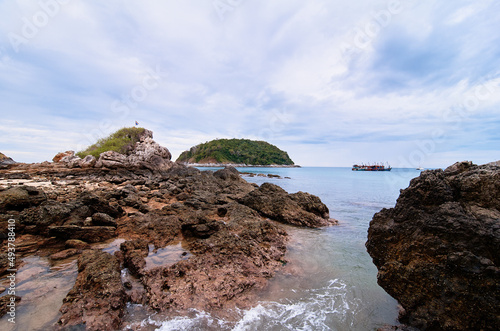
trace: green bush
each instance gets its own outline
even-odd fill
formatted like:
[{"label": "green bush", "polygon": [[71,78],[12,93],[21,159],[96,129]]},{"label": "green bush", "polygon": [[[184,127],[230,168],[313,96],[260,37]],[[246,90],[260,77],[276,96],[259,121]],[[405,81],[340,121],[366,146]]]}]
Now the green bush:
[{"label": "green bush", "polygon": [[182,153],[177,160],[181,162],[196,163],[205,162],[208,160],[214,160],[218,163],[232,163],[254,165],[293,165],[294,163],[289,157],[287,153],[281,150],[275,146],[263,141],[254,141],[246,139],[219,139],[194,146],[189,150]]},{"label": "green bush", "polygon": [[136,142],[140,141],[140,136],[144,133],[145,129],[136,127],[130,127],[128,128],[123,128],[113,133],[109,136],[105,138],[100,139],[94,144],[88,147],[86,150],[77,153],[75,154],[81,158],[83,158],[88,155],[91,155],[98,158],[101,153],[108,151],[114,151],[123,154],[128,155],[133,148]]}]

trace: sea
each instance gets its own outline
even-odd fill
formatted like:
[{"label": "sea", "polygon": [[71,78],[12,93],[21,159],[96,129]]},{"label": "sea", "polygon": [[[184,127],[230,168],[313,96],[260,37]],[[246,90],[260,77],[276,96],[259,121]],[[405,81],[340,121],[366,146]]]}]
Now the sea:
[{"label": "sea", "polygon": [[[401,189],[407,188],[411,179],[420,175],[420,171],[415,169],[395,168],[391,171],[375,172],[362,172],[340,167],[304,167],[300,168],[237,168],[241,172],[279,175],[281,179],[258,176],[243,176],[247,181],[259,184],[266,182],[277,184],[290,193],[301,191],[317,195],[329,208],[331,217],[340,221],[337,226],[318,229],[310,229],[287,226],[290,239],[286,256],[287,264],[269,283],[267,287],[259,293],[259,300],[252,309],[236,311],[238,319],[229,321],[203,311],[193,311],[190,316],[174,317],[161,321],[149,318],[149,323],[154,322],[160,331],[189,330],[303,330],[375,330],[382,326],[397,325],[398,303],[377,284],[377,270],[365,248],[368,227],[373,215],[382,209],[394,207]],[[199,168],[206,171],[217,170],[213,168]]]},{"label": "sea", "polygon": [[[373,215],[383,208],[390,208],[394,206],[401,190],[408,187],[410,180],[420,174],[419,170],[394,168],[390,171],[378,172],[351,171],[351,168],[329,167],[304,167],[300,168],[237,168],[242,172],[253,173],[257,176],[243,175],[247,181],[258,184],[269,182],[280,186],[290,193],[301,191],[317,195],[330,209],[330,217],[338,220],[338,225],[319,229],[285,226],[290,237],[285,258],[287,262],[258,294],[255,304],[250,309],[233,309],[222,315],[207,311],[192,310],[187,313],[151,314],[140,305],[127,305],[123,330],[165,331],[190,330],[277,330],[339,330],[372,330],[389,325],[397,325],[398,303],[377,284],[377,270],[365,248],[368,227]],[[16,311],[16,324],[10,323],[7,315],[0,319],[0,330],[50,330],[61,315],[58,311],[64,298],[76,280],[77,269],[75,260],[54,264],[45,258],[34,256],[23,259],[25,264],[16,273],[16,294],[23,298]],[[182,248],[180,244],[165,248],[162,254],[152,254],[151,259],[169,259],[169,254],[178,254]],[[100,248],[111,253],[117,250],[123,239],[117,239],[110,243],[104,243]],[[214,171],[218,168],[199,168],[203,171]],[[1,279],[0,285],[9,283],[6,279]],[[268,173],[279,177],[267,177]]]}]

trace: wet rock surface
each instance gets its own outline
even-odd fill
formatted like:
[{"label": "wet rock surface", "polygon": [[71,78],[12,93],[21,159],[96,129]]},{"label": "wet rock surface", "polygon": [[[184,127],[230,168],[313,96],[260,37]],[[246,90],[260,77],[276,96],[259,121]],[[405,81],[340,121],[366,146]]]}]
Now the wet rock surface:
[{"label": "wet rock surface", "polygon": [[[175,163],[163,166],[159,159],[155,166],[120,167],[72,167],[62,161],[66,155],[59,162],[36,164],[16,164],[0,171],[0,238],[2,247],[6,246],[8,220],[15,220],[17,245],[20,249],[17,259],[34,254],[48,257],[53,261],[78,258],[78,275],[76,283],[64,301],[58,325],[61,329],[86,328],[90,330],[119,330],[127,302],[140,303],[154,311],[180,311],[196,308],[214,311],[236,306],[243,308],[252,305],[256,290],[263,288],[271,276],[285,264],[284,255],[286,251],[287,235],[280,222],[312,227],[331,225],[332,221],[328,219],[328,208],[316,197],[303,193],[289,194],[278,187],[265,184],[263,188],[245,181],[234,168],[204,172]],[[181,242],[187,256],[171,263],[146,268],[146,260],[152,249],[163,249]],[[113,255],[95,249],[92,245],[117,238],[124,241]],[[0,272],[7,268],[7,260],[0,257]],[[283,203],[283,208],[273,200]]]},{"label": "wet rock surface", "polygon": [[58,325],[61,329],[65,330],[72,326],[85,325],[85,330],[115,330],[119,328],[123,314],[126,302],[125,290],[121,281],[120,265],[118,259],[108,253],[97,250],[87,250],[82,253],[78,260],[78,274],[75,285],[65,298],[64,303],[60,310],[62,314],[59,320]]},{"label": "wet rock surface", "polygon": [[402,191],[394,208],[384,209],[373,216],[368,233],[367,249],[378,269],[378,283],[404,307],[405,311],[400,318],[402,322],[424,330],[496,330],[500,329],[500,188],[500,166],[493,164],[478,166],[468,162],[455,163],[445,170],[429,170],[412,180],[409,187]]}]

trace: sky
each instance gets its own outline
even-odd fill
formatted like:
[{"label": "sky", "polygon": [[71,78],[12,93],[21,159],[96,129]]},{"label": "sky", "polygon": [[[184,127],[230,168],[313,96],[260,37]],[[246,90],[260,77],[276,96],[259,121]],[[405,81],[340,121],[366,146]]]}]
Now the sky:
[{"label": "sky", "polygon": [[267,141],[286,151],[295,163],[304,166],[350,166],[354,163],[387,162],[394,167],[444,168],[458,161],[469,160],[479,164],[500,160],[500,2],[495,0],[460,1],[412,0],[273,0],[91,1],[70,0],[4,1],[0,2],[0,151],[18,162],[42,162],[65,150],[81,150],[122,127],[141,126],[153,131],[155,141],[169,149],[174,158],[192,146],[218,138],[242,138]]}]

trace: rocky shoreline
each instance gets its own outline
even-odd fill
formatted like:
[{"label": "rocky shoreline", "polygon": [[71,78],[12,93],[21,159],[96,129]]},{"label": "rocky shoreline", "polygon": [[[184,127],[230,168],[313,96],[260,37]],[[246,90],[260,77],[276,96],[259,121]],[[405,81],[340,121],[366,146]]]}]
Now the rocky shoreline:
[{"label": "rocky shoreline", "polygon": [[370,224],[366,246],[378,270],[378,283],[403,306],[399,321],[422,330],[500,330],[500,324],[500,166],[499,162],[478,166],[468,162],[461,162],[444,169],[423,171],[420,176],[412,180],[409,187],[402,191],[394,208],[383,210],[375,214]]},{"label": "rocky shoreline", "polygon": [[[108,153],[91,162],[84,161],[70,153],[59,158],[58,162],[46,162],[39,164],[11,164],[0,170],[0,274],[4,274],[9,267],[7,253],[7,225],[14,220],[16,229],[16,268],[21,265],[22,258],[33,255],[45,256],[54,261],[69,258],[77,259],[78,275],[72,290],[67,294],[60,309],[61,315],[55,328],[65,329],[82,325],[88,330],[114,330],[120,328],[127,304],[141,304],[153,311],[183,311],[194,308],[210,311],[220,311],[232,307],[246,308],[252,305],[255,292],[264,287],[268,279],[285,264],[287,234],[280,223],[311,227],[328,226],[337,223],[329,217],[328,208],[315,196],[301,192],[289,194],[276,185],[267,183],[260,186],[246,182],[234,168],[229,167],[216,171],[203,171],[172,162],[167,149],[152,142],[152,134],[148,133],[131,154],[124,156]],[[152,252],[168,248],[180,242],[183,250],[174,263],[150,266],[147,261]],[[112,255],[90,244],[119,238],[122,242],[118,250]]]}]

